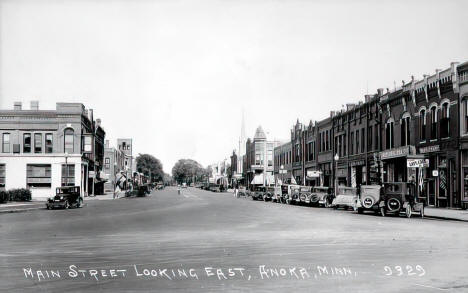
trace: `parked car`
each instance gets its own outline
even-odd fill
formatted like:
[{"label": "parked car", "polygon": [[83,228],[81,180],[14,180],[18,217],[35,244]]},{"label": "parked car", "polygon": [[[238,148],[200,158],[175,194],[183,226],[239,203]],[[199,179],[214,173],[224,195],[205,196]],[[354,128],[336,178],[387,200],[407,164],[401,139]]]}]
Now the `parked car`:
[{"label": "parked car", "polygon": [[165,188],[164,184],[160,183],[156,185],[156,189],[159,190],[161,190]]},{"label": "parked car", "polygon": [[387,182],[383,184],[384,191],[383,200],[384,201],[383,208],[381,211],[382,216],[385,216],[387,214],[398,214],[404,213],[406,217],[410,218],[414,212],[419,213],[420,217],[424,217],[424,203],[416,201],[415,189],[415,185],[413,183],[401,182]]},{"label": "parked car", "polygon": [[319,206],[330,207],[334,198],[333,190],[331,187],[321,186],[316,186],[312,188],[311,192],[310,201],[310,205],[317,206]]},{"label": "parked car", "polygon": [[357,208],[357,204],[358,196],[357,189],[353,187],[339,186],[338,185],[337,192],[337,193],[332,203],[332,207],[336,208],[341,207],[347,209],[351,207],[351,208],[355,209]]},{"label": "parked car", "polygon": [[80,186],[65,186],[56,188],[56,192],[55,196],[48,198],[46,205],[46,209],[62,208],[66,208],[65,209],[73,207],[78,208],[83,205],[83,198],[80,193]]},{"label": "parked car", "polygon": [[310,204],[311,190],[312,187],[308,186],[300,186],[299,189],[299,203],[302,204],[306,205]]},{"label": "parked car", "polygon": [[237,197],[239,198],[241,197],[245,197],[249,196],[249,194],[247,190],[242,188],[243,189],[238,189],[237,193]]},{"label": "parked car", "polygon": [[209,186],[208,190],[212,191],[213,192],[221,192],[221,186],[217,184],[213,183],[210,183]]},{"label": "parked car", "polygon": [[266,187],[259,185],[255,185],[252,187],[251,194],[252,200],[262,200],[264,199],[264,195],[266,192]]},{"label": "parked car", "polygon": [[361,185],[356,208],[358,213],[362,213],[366,210],[371,210],[377,213],[384,207],[385,203],[383,200],[383,188],[379,185]]},{"label": "parked car", "polygon": [[266,201],[272,201],[275,193],[275,187],[271,186],[267,186],[265,189],[265,193],[263,195],[263,200]]},{"label": "parked car", "polygon": [[287,192],[286,203],[289,204],[299,203],[300,202],[299,195],[300,186],[291,184],[292,185],[287,185]]}]

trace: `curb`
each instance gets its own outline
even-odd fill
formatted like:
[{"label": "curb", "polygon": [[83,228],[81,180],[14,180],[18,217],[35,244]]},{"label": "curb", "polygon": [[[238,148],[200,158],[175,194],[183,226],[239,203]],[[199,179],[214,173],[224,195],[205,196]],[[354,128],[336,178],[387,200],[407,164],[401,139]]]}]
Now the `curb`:
[{"label": "curb", "polygon": [[468,220],[461,219],[457,218],[451,218],[440,216],[432,216],[424,215],[424,218],[434,219],[445,220],[461,222],[468,222]]}]

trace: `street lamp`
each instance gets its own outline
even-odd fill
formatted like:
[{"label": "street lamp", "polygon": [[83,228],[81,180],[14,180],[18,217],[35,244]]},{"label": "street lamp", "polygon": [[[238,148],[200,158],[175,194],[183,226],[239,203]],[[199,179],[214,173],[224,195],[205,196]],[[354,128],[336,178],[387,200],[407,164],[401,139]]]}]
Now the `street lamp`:
[{"label": "street lamp", "polygon": [[283,176],[284,172],[284,165],[282,165],[280,166],[280,170],[282,185],[284,181],[284,174]]},{"label": "street lamp", "polygon": [[337,170],[337,166],[339,158],[339,156],[337,152],[334,157],[335,163],[334,175],[335,179],[335,195],[337,194],[338,188],[338,183]]}]

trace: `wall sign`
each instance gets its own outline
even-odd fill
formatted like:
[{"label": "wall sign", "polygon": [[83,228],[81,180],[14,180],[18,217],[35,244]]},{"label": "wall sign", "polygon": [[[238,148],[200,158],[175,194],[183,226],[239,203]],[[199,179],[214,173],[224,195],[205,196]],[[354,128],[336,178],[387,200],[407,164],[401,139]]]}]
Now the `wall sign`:
[{"label": "wall sign", "polygon": [[428,146],[419,148],[419,152],[422,154],[426,153],[435,152],[440,150],[440,145],[431,145],[433,146]]}]

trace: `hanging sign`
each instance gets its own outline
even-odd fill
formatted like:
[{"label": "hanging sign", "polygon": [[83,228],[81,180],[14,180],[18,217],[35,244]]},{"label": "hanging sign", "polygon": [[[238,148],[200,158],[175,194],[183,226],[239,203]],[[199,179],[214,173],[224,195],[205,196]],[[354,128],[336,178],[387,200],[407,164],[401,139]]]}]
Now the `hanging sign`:
[{"label": "hanging sign", "polygon": [[407,159],[407,167],[410,168],[415,168],[428,167],[429,165],[429,160],[427,159]]}]

